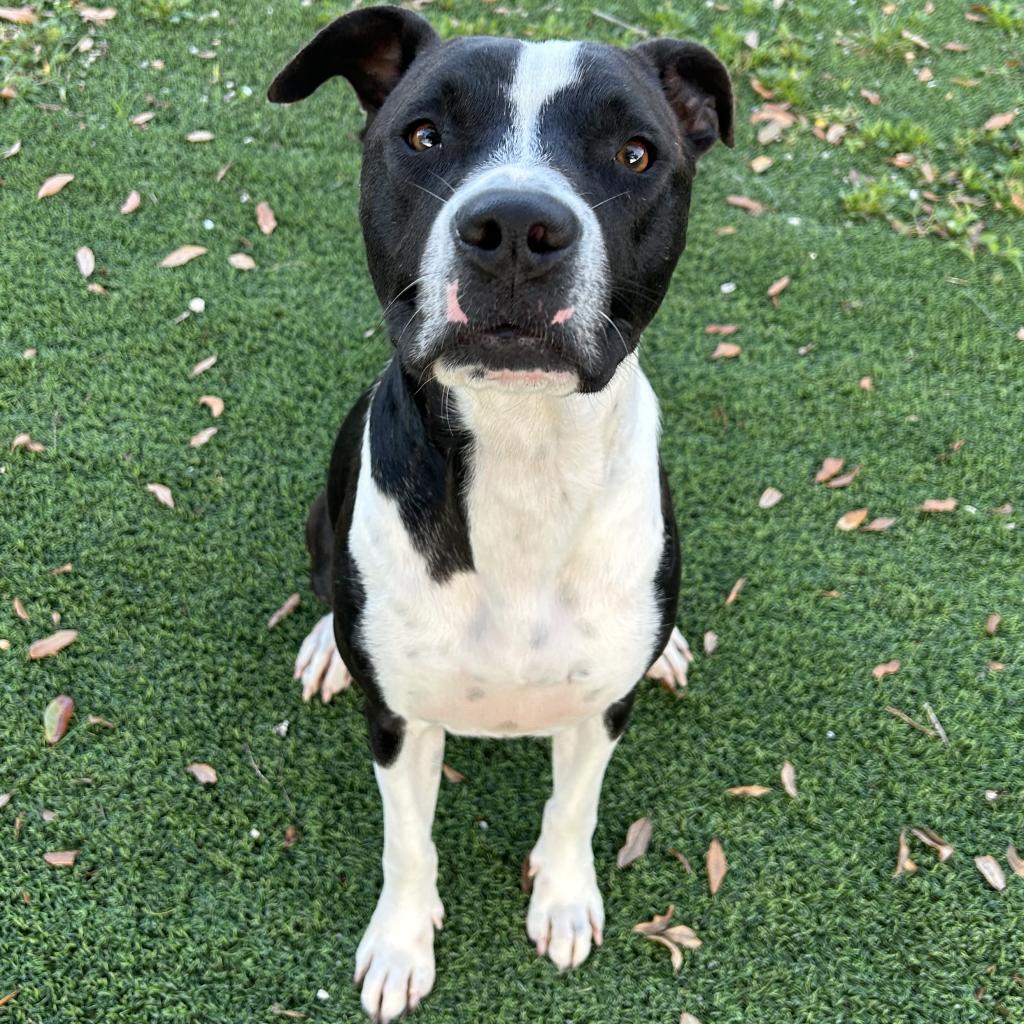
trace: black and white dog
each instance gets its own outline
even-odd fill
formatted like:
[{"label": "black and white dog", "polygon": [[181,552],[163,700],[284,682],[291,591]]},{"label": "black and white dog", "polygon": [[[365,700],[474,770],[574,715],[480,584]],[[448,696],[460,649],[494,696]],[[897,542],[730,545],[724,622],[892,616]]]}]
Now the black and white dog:
[{"label": "black and white dog", "polygon": [[300,101],[335,74],[351,82],[366,113],[360,213],[369,266],[395,349],[390,363],[345,419],[335,442],[325,490],[314,503],[306,526],[316,594],[331,608],[302,645],[294,670],[307,700],[319,692],[325,702],[355,680],[363,694],[384,817],[383,890],[355,958],[364,1007],[377,1021],[391,1021],[420,1002],[434,981],[433,933],[443,923],[432,828],[446,732],[487,737],[552,736],[553,788],[529,862],[534,881],[526,924],[529,937],[560,969],[580,964],[601,938],[604,919],[591,850],[603,774],[630,713],[637,681],[645,674],[684,684],[690,649],[675,627],[680,558],[672,504],[658,454],[659,406],[636,358],[640,335],[664,297],[684,243],[695,162],[717,139],[732,144],[733,100],[727,71],[708,49],[667,38],[624,49],[588,43],[464,37],[443,43],[425,20],[395,6],[352,12],[324,28],[279,74],[268,91],[272,102]]}]

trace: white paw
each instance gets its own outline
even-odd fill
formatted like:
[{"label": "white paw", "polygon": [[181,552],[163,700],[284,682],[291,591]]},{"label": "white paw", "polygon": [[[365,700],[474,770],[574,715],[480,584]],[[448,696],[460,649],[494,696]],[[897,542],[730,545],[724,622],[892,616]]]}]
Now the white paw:
[{"label": "white paw", "polygon": [[318,691],[324,703],[329,702],[334,695],[350,686],[352,679],[339,653],[335,642],[333,613],[328,613],[319,620],[302,644],[295,662],[294,678],[302,680],[302,699],[308,702]]},{"label": "white paw", "polygon": [[530,858],[530,868],[533,879],[533,888],[527,916],[527,931],[540,956],[547,955],[560,971],[577,967],[588,957],[593,942],[600,946],[603,942],[604,908],[591,859],[581,857],[557,866],[555,862],[548,863],[535,851]]},{"label": "white paw", "polygon": [[687,641],[677,628],[673,628],[671,635],[664,651],[647,672],[647,677],[656,680],[671,690],[687,685],[687,676],[688,666],[693,663],[694,659]]},{"label": "white paw", "polygon": [[375,1024],[386,1024],[415,1009],[434,986],[435,966],[433,947],[434,929],[441,929],[444,912],[442,904],[436,896],[422,905],[427,909],[415,911],[407,900],[393,900],[382,894],[370,923],[357,949],[354,982],[362,985],[361,1001],[363,1008]]}]

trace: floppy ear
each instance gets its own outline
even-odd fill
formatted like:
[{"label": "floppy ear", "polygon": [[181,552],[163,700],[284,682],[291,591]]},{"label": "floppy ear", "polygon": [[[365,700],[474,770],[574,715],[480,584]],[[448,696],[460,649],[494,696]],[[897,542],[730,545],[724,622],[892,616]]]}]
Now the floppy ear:
[{"label": "floppy ear", "polygon": [[340,75],[346,78],[354,88],[361,104],[372,119],[401,77],[419,54],[441,42],[438,35],[426,20],[410,11],[395,6],[380,6],[358,10],[336,19],[316,35],[273,80],[268,91],[269,101],[277,103],[292,103],[307,97],[329,78]]},{"label": "floppy ear", "polygon": [[699,157],[719,139],[729,147],[733,147],[734,101],[730,79],[726,68],[711,51],[693,42],[670,39],[657,39],[637,45],[633,49],[654,68],[669,103],[678,118],[684,136],[689,139]]}]

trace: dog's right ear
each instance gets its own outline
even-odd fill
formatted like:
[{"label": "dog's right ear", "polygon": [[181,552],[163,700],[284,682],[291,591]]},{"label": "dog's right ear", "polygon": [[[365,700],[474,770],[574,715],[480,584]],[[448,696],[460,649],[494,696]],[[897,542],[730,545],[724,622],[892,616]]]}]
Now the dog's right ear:
[{"label": "dog's right ear", "polygon": [[439,44],[439,37],[427,21],[413,12],[392,6],[379,6],[358,10],[338,18],[317,34],[274,79],[268,90],[269,101],[277,103],[292,103],[307,97],[329,78],[340,75],[350,82],[369,118],[373,117],[406,70],[421,53]]}]

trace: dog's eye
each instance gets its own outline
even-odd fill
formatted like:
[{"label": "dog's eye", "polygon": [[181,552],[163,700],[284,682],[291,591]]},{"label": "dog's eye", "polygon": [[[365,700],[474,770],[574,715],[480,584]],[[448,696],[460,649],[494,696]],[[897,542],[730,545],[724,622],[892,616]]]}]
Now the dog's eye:
[{"label": "dog's eye", "polygon": [[616,153],[616,159],[630,170],[636,173],[642,173],[649,167],[653,157],[651,147],[644,140],[637,138],[632,138]]},{"label": "dog's eye", "polygon": [[417,122],[407,131],[406,138],[407,143],[414,151],[421,152],[439,145],[441,141],[441,133],[433,122],[425,120]]}]

